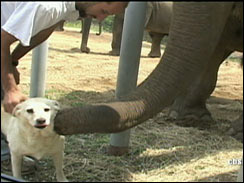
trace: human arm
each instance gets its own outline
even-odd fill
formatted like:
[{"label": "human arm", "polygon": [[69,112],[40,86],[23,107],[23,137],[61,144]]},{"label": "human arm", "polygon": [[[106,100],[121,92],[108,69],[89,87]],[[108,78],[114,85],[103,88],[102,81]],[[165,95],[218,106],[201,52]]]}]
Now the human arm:
[{"label": "human arm", "polygon": [[[39,32],[38,34],[31,38],[30,45],[31,46],[23,46],[20,42],[17,46],[12,53],[11,55],[10,52],[10,45],[17,40],[15,37],[3,30],[1,32],[1,37],[3,38],[1,41],[2,46],[1,47],[1,71],[2,84],[5,94],[3,104],[4,102],[4,107],[7,112],[11,113],[14,107],[19,103],[25,100],[27,97],[22,94],[18,88],[17,85],[19,82],[19,73],[16,67],[18,64],[19,59],[21,58],[27,53],[35,47],[46,40],[51,34],[60,22],[46,29]],[[15,81],[13,80],[15,77]]]},{"label": "human arm", "polygon": [[24,56],[27,53],[38,45],[42,43],[43,42],[48,39],[48,38],[59,24],[65,21],[61,21],[48,28],[39,32],[38,34],[32,37],[30,42],[30,46],[23,46],[23,45],[19,43],[13,51],[12,53],[12,57],[13,61],[18,63],[18,60]]},{"label": "human arm", "polygon": [[11,113],[15,105],[16,105],[22,101],[24,101],[27,97],[21,93],[19,89],[15,80],[14,74],[17,69],[12,64],[12,58],[10,52],[10,47],[13,42],[18,41],[15,37],[3,30],[1,30],[1,82],[4,92],[4,99],[3,103],[4,107],[7,112]]}]

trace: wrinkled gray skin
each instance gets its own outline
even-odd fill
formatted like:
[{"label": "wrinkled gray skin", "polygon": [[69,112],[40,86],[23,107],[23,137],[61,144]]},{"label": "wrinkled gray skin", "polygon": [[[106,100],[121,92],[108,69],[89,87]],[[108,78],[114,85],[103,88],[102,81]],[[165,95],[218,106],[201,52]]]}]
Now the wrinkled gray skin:
[{"label": "wrinkled gray skin", "polygon": [[[160,43],[164,36],[168,35],[172,14],[172,7],[173,3],[171,2],[148,2],[147,5],[146,16],[145,25],[145,29],[149,34],[152,40],[151,50],[148,56],[153,58],[155,57],[159,57],[161,56],[161,52]],[[112,49],[109,53],[112,55],[114,55],[118,56],[120,53],[120,48],[121,40],[123,25],[124,18],[124,14],[122,14],[115,17],[113,29]]]},{"label": "wrinkled gray skin", "polygon": [[113,133],[120,132],[133,127],[152,117],[166,107],[172,104],[171,115],[178,117],[193,115],[201,119],[211,119],[211,115],[206,106],[206,101],[213,91],[216,85],[218,71],[221,63],[234,51],[239,51],[243,52],[243,2],[237,2],[233,3],[229,2],[175,2],[173,6],[173,15],[170,29],[168,42],[164,53],[159,63],[153,72],[133,91],[129,94],[120,98],[120,101],[116,101],[108,103],[89,105],[85,105],[81,107],[75,107],[62,110],[58,113],[55,119],[55,129],[57,133],[65,135],[87,133]]}]

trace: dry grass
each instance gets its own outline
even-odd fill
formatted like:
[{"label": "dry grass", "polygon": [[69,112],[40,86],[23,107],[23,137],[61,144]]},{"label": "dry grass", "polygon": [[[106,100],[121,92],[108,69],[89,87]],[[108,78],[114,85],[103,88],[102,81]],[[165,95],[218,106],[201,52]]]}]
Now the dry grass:
[{"label": "dry grass", "polygon": [[[109,142],[109,135],[105,134],[97,134],[75,135],[66,137],[66,143],[64,165],[64,171],[70,181],[77,182],[102,182],[106,181],[111,182],[135,182],[140,181],[147,182],[203,181],[220,182],[235,181],[239,165],[229,165],[228,161],[232,159],[241,159],[243,151],[243,145],[234,139],[228,136],[224,133],[229,126],[231,121],[238,117],[242,109],[242,72],[238,64],[229,62],[229,65],[225,64],[221,67],[218,85],[213,97],[208,101],[208,106],[216,122],[210,125],[208,129],[202,130],[196,127],[189,127],[177,126],[178,122],[168,118],[166,109],[152,119],[132,129],[129,154],[120,157],[108,156],[106,153],[106,149]],[[46,97],[59,100],[64,105],[72,106],[87,103],[91,103],[108,101],[114,98],[118,65],[118,57],[108,56],[107,54],[110,49],[111,34],[103,34],[99,37],[92,34],[89,43],[92,53],[90,54],[81,54],[78,50],[80,43],[80,34],[76,32],[55,32],[50,39],[50,45]],[[24,177],[30,181],[55,181],[53,162],[48,158],[40,161],[39,171],[34,175]],[[146,57],[150,46],[148,43],[143,43],[142,57],[140,66],[139,83],[150,73],[157,64],[159,59],[151,59]],[[21,62],[19,67],[21,71],[21,88],[27,95],[29,91],[30,53]]]}]

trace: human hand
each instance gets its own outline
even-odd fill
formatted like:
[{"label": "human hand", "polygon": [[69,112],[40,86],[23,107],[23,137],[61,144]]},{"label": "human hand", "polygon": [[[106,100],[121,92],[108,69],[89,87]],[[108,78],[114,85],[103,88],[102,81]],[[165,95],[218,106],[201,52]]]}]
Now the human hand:
[{"label": "human hand", "polygon": [[4,95],[3,104],[5,111],[12,114],[12,112],[15,106],[20,103],[26,100],[27,98],[27,96],[26,96],[19,91],[7,91],[9,92],[5,92]]}]

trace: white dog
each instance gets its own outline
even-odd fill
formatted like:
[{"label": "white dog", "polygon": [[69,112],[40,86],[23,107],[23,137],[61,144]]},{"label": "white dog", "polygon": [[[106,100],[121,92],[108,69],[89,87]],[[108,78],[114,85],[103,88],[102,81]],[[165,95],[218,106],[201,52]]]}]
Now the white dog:
[{"label": "white dog", "polygon": [[64,140],[64,136],[61,136],[54,132],[53,127],[53,121],[56,114],[59,109],[59,105],[56,101],[43,98],[31,98],[15,106],[13,111],[13,115],[5,112],[1,106],[1,128],[2,132],[6,135],[10,150],[11,154],[11,160],[12,166],[13,176],[17,178],[21,178],[21,165],[23,156],[26,155],[36,158],[38,160],[47,155],[53,158],[56,171],[56,177],[58,181],[68,181],[64,175],[63,170],[63,162]]}]

